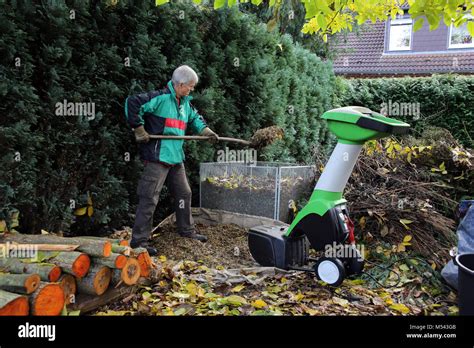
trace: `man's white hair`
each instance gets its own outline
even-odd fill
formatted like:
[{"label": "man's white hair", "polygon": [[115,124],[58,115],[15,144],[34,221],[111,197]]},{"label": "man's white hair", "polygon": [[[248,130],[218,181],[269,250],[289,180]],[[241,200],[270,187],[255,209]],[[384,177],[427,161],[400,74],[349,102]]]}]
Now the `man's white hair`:
[{"label": "man's white hair", "polygon": [[175,69],[172,76],[172,81],[174,85],[184,84],[188,84],[192,82],[198,83],[198,76],[194,70],[190,67],[186,65],[182,65]]}]

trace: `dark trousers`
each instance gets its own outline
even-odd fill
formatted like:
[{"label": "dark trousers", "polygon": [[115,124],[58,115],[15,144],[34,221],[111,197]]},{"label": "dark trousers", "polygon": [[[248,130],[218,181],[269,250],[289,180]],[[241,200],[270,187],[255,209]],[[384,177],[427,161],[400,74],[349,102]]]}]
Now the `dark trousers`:
[{"label": "dark trousers", "polygon": [[165,181],[170,192],[174,199],[174,204],[178,233],[192,232],[194,229],[194,223],[191,212],[191,199],[192,193],[186,175],[184,164],[179,164],[169,167],[160,163],[150,162],[146,165],[139,182],[137,192],[139,197],[139,201],[136,213],[136,217],[132,235],[132,243],[140,245],[146,243],[151,234],[154,212],[158,203],[160,194]]}]

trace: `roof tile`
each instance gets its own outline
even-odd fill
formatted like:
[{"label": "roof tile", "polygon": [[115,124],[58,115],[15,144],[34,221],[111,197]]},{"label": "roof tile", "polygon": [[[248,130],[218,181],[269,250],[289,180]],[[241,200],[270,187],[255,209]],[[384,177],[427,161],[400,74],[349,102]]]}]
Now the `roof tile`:
[{"label": "roof tile", "polygon": [[339,53],[337,57],[333,62],[334,70],[336,74],[364,74],[368,75],[372,74],[425,74],[450,72],[469,73],[474,74],[474,50],[463,52],[429,53],[402,53],[398,54],[390,53],[384,53],[384,42],[385,22],[377,22],[373,24],[369,22],[362,27],[360,34],[352,32],[347,34],[345,39],[341,37],[333,46]]}]

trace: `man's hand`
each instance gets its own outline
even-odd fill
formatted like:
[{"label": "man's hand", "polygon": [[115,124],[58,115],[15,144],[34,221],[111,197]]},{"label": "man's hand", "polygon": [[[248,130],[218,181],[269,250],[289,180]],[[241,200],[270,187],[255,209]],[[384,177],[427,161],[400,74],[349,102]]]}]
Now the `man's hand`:
[{"label": "man's hand", "polygon": [[149,135],[144,128],[144,126],[140,126],[136,128],[135,127],[134,132],[136,142],[141,143],[145,143],[149,141],[150,140],[150,136]]},{"label": "man's hand", "polygon": [[219,139],[219,136],[209,128],[207,127],[202,131],[201,135],[209,137],[209,139],[212,143],[216,143]]}]

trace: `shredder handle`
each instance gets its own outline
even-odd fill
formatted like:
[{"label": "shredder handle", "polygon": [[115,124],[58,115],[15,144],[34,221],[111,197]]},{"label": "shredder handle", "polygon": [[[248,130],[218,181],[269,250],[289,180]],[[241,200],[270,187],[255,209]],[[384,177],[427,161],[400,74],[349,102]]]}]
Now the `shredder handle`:
[{"label": "shredder handle", "polygon": [[372,115],[373,111],[368,108],[360,106],[350,106],[346,107],[340,108],[341,110],[346,109],[352,111],[353,111],[367,115]]},{"label": "shredder handle", "polygon": [[403,125],[398,125],[394,124],[390,125],[378,122],[377,122],[376,118],[368,119],[370,118],[360,118],[356,123],[356,125],[362,128],[369,129],[389,134],[407,134],[410,128]]}]

